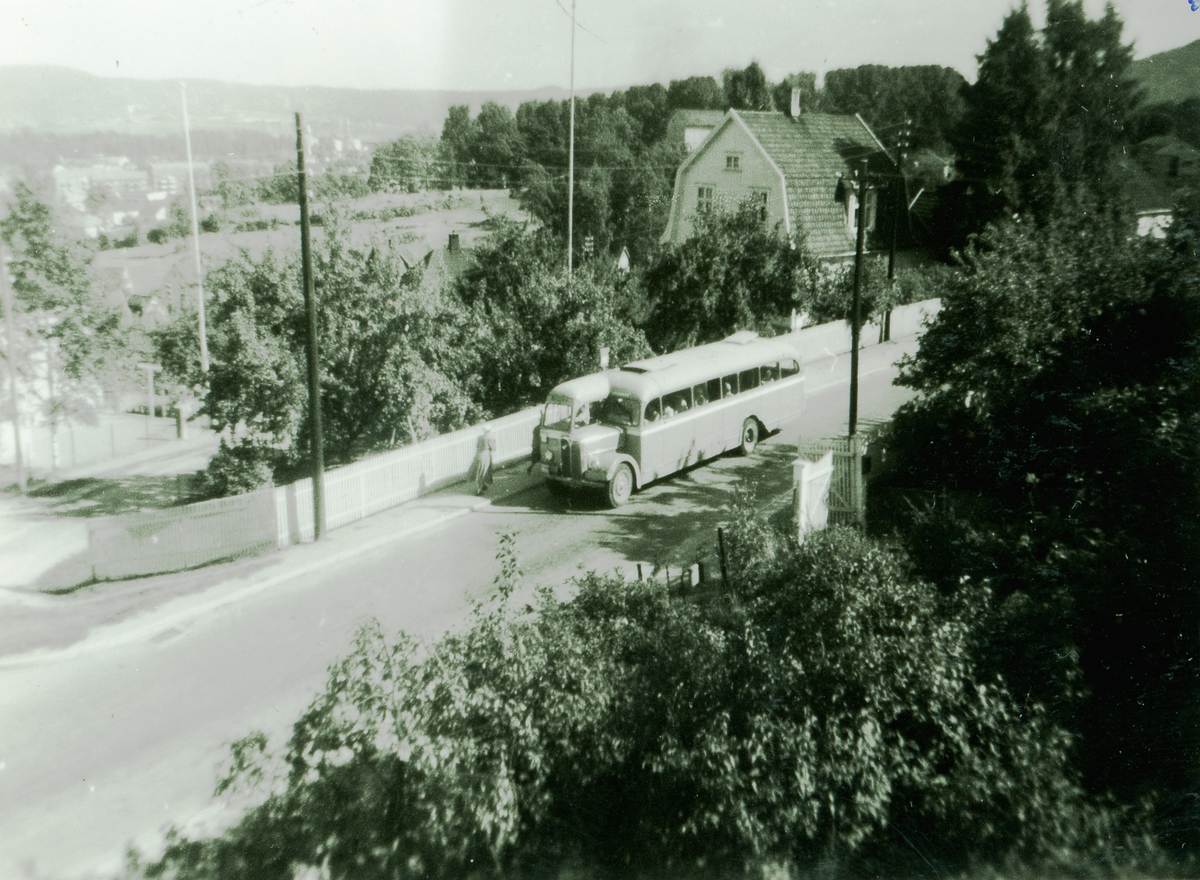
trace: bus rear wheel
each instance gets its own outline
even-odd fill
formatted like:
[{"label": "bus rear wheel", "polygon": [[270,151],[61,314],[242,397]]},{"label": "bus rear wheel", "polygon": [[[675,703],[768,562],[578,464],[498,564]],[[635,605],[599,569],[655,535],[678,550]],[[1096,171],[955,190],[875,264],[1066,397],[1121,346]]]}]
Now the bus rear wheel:
[{"label": "bus rear wheel", "polygon": [[617,508],[626,503],[632,495],[634,483],[633,471],[628,464],[622,463],[618,467],[607,485],[607,499],[610,507]]},{"label": "bus rear wheel", "polygon": [[752,417],[745,419],[741,430],[740,453],[747,456],[753,453],[758,443],[759,437],[759,428],[757,420]]}]

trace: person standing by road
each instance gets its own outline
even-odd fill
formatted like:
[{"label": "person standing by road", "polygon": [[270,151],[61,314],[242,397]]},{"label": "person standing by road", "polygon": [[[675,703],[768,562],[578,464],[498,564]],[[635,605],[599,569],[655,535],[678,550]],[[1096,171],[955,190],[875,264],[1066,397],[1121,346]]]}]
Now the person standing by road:
[{"label": "person standing by road", "polygon": [[475,489],[477,495],[483,495],[491,485],[493,480],[493,464],[497,446],[489,425],[485,425],[484,429],[477,442],[476,458],[473,465]]}]

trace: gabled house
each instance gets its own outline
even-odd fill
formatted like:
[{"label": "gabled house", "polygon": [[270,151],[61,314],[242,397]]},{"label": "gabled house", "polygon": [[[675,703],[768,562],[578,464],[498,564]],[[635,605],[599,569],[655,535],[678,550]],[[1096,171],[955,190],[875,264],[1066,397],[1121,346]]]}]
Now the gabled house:
[{"label": "gabled house", "polygon": [[661,240],[680,244],[692,234],[694,217],[699,213],[748,205],[770,224],[780,223],[788,236],[802,236],[811,252],[822,260],[841,260],[855,252],[858,198],[853,176],[865,158],[868,162],[867,217],[868,245],[886,246],[884,238],[890,239],[890,229],[879,206],[890,204],[889,193],[899,178],[897,166],[861,116],[801,113],[795,101],[791,117],[779,112],[729,111],[678,168],[669,221]]}]

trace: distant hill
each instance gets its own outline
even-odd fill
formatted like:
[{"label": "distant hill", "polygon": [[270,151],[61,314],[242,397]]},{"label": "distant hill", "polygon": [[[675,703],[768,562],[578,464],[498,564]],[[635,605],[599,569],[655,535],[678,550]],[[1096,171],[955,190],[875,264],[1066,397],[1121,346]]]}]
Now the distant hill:
[{"label": "distant hill", "polygon": [[1200,98],[1200,39],[1184,46],[1134,61],[1131,67],[1132,74],[1141,81],[1145,92],[1144,103],[1148,105],[1171,102],[1178,102],[1191,98]]},{"label": "distant hill", "polygon": [[[528,91],[471,92],[420,90],[364,90],[343,88],[256,86],[205,80],[187,80],[189,119],[194,130],[232,131],[247,130],[277,137],[294,137],[294,113],[299,111],[314,135],[358,138],[366,142],[383,142],[406,134],[439,133],[449,106],[466,103],[475,109],[484,101],[495,101],[515,109],[522,101],[566,98],[566,90],[556,88]],[[110,132],[124,135],[177,137],[182,125],[179,81],[147,80],[101,77],[62,67],[36,66],[0,66],[0,134],[26,133],[68,135],[92,132]]]}]

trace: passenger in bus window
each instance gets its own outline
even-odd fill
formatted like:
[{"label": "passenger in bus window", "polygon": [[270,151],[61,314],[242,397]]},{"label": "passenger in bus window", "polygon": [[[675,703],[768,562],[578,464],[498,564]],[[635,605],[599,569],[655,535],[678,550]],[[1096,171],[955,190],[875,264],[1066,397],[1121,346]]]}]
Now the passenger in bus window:
[{"label": "passenger in bus window", "polygon": [[660,400],[656,398],[647,403],[645,410],[645,420],[648,422],[656,422],[659,418],[661,414],[661,407]]},{"label": "passenger in bus window", "polygon": [[684,389],[664,396],[663,400],[664,408],[663,412],[665,416],[686,412],[690,407],[690,399],[691,393],[690,389]]},{"label": "passenger in bus window", "polygon": [[696,408],[704,405],[708,402],[707,389],[704,383],[694,386],[693,393]]},{"label": "passenger in bus window", "polygon": [[724,397],[728,397],[737,393],[737,375],[731,375],[723,378],[722,383]]},{"label": "passenger in bus window", "polygon": [[763,365],[760,371],[762,382],[765,383],[776,381],[779,377],[779,365],[775,363]]}]

